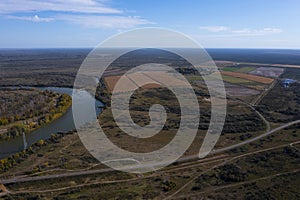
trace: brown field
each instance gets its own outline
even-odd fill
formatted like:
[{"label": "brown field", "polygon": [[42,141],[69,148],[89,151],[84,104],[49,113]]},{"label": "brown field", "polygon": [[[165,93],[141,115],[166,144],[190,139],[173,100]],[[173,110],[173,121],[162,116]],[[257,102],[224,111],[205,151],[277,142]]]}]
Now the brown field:
[{"label": "brown field", "polygon": [[117,82],[120,78],[122,76],[106,76],[108,77],[104,77],[104,79],[105,83],[108,88],[108,89],[110,92],[114,90],[113,89],[115,86]]},{"label": "brown field", "polygon": [[[159,84],[153,83],[153,79],[152,81],[147,81],[143,82],[146,84],[142,84],[141,79],[137,80],[138,79],[132,79],[132,77],[130,76],[123,76],[122,81],[124,81],[124,87],[119,89],[124,92],[137,86],[138,86],[141,88],[146,89],[159,88],[161,87]],[[109,91],[112,92],[116,84],[119,80],[122,77],[120,76],[108,76],[104,78],[106,86],[107,86]],[[150,77],[149,79],[151,80]],[[145,78],[144,76],[143,78]],[[147,76],[146,78],[148,78]]]},{"label": "brown field", "polygon": [[[123,76],[122,80],[124,83],[122,88],[119,88],[119,90],[124,92],[125,91],[135,88],[138,86],[141,88],[146,89],[157,88],[162,87],[158,84],[152,83],[155,82],[148,77],[146,76],[136,76],[130,75],[128,76]],[[122,76],[108,76],[104,78],[105,83],[108,88],[109,91],[112,92],[115,86],[121,77]],[[144,84],[143,84],[142,79],[145,78],[144,80]]]},{"label": "brown field", "polygon": [[137,73],[129,74],[124,76],[110,76],[104,77],[105,84],[107,85],[109,91],[112,92],[115,86],[120,79],[122,77],[123,84],[119,85],[121,86],[118,90],[123,92],[131,90],[136,88],[137,87],[143,88],[144,89],[159,88],[162,86],[159,84],[170,84],[174,86],[185,86],[186,84],[185,82],[178,78],[173,75],[167,74],[169,73],[159,72],[148,72],[147,74],[141,73]]},{"label": "brown field", "polygon": [[266,84],[270,84],[272,83],[274,79],[265,77],[259,76],[248,74],[240,73],[236,72],[222,71],[221,73],[222,75],[226,75],[239,78],[245,79],[258,82]]},{"label": "brown field", "polygon": [[140,72],[136,73],[128,74],[127,77],[137,85],[142,88],[144,89],[148,89],[157,88],[161,87],[159,83],[148,76]]},{"label": "brown field", "polygon": [[156,84],[152,83],[148,83],[150,84],[146,84],[141,87],[141,88],[146,89],[152,89],[157,88],[161,88],[161,85]]},{"label": "brown field", "polygon": [[152,72],[147,72],[147,76],[156,81],[160,83],[166,85],[179,86],[186,86],[186,83],[178,77],[175,74],[171,73],[156,71],[150,71]]}]

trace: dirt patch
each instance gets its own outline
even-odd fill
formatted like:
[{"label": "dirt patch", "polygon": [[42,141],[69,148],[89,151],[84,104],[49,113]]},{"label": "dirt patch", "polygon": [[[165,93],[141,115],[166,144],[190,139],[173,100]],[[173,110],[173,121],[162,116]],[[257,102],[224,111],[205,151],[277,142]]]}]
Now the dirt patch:
[{"label": "dirt patch", "polygon": [[260,92],[256,90],[245,87],[238,85],[232,84],[225,82],[224,81],[225,91],[226,89],[226,94],[230,96],[249,96],[258,95]]},{"label": "dirt patch", "polygon": [[264,76],[276,78],[280,76],[284,71],[284,69],[282,68],[266,67],[260,67],[255,70],[249,73],[256,75],[263,76]]}]

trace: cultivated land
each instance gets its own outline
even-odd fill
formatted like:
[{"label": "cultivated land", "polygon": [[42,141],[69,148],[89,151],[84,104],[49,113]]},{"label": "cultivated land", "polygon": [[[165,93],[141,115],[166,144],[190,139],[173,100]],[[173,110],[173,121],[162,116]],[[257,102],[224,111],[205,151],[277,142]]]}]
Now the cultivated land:
[{"label": "cultivated land", "polygon": [[[182,73],[191,82],[197,96],[201,112],[198,134],[194,142],[182,158],[176,163],[156,172],[141,174],[131,174],[113,171],[95,160],[84,148],[76,133],[72,132],[65,134],[54,135],[49,140],[34,145],[31,149],[6,159],[7,166],[2,160],[2,169],[0,180],[4,185],[0,187],[2,191],[0,198],[7,199],[111,199],[299,199],[300,137],[300,117],[299,113],[300,105],[299,83],[294,83],[285,89],[282,84],[283,78],[292,78],[299,81],[300,69],[292,68],[285,69],[282,74],[271,78],[261,64],[245,64],[230,62],[217,62],[224,78],[228,102],[228,112],[225,125],[219,141],[209,156],[203,159],[197,159],[197,154],[208,126],[210,118],[210,97],[207,89],[202,79],[181,60],[159,53],[160,59],[171,65],[177,63],[174,68]],[[103,100],[107,106],[103,113],[99,117],[99,122],[110,140],[124,149],[136,152],[148,152],[160,148],[169,142],[175,135],[180,122],[180,108],[174,95],[168,90],[156,85],[140,88],[132,96],[130,106],[131,115],[134,122],[142,126],[150,122],[148,111],[151,105],[158,102],[166,107],[168,118],[162,132],[154,137],[147,139],[137,139],[124,134],[116,125],[112,117],[109,101],[111,91],[117,80],[130,66],[121,67],[113,66],[106,74],[104,80],[98,89],[97,97]],[[141,52],[142,57],[135,57],[138,63],[148,59],[146,52]],[[132,84],[138,84],[138,78],[127,77]],[[272,66],[272,70],[277,72],[283,69]],[[266,73],[252,75],[260,70]],[[114,64],[122,65],[122,59]],[[148,53],[153,56],[153,52]]]},{"label": "cultivated land", "polygon": [[228,76],[244,79],[257,82],[265,84],[271,84],[273,81],[273,79],[264,77],[258,76],[247,74],[236,72],[229,72],[223,71],[222,74]]}]

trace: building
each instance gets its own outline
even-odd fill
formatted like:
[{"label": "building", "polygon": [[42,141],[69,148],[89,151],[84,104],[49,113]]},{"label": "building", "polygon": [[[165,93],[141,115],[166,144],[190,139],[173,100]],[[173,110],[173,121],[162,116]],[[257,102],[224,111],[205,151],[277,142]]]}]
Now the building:
[{"label": "building", "polygon": [[290,84],[297,82],[295,81],[297,80],[289,79],[284,79],[283,82],[283,86],[286,88],[288,88]]}]

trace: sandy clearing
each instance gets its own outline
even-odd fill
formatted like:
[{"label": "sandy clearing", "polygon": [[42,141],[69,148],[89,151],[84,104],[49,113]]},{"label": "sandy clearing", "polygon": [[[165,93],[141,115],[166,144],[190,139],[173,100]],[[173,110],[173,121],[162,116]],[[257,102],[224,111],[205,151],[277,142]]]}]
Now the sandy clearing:
[{"label": "sandy clearing", "polygon": [[276,78],[278,77],[284,72],[284,68],[267,67],[260,67],[255,70],[249,73],[252,74],[262,76],[264,76]]}]

